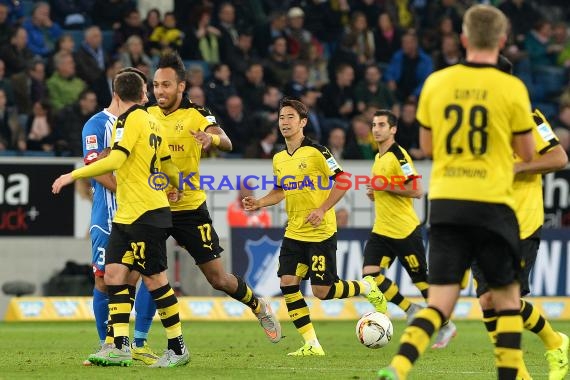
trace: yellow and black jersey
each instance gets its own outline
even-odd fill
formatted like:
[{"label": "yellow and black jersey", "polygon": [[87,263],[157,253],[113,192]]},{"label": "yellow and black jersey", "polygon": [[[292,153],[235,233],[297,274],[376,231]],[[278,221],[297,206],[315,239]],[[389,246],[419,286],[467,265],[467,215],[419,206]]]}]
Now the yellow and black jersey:
[{"label": "yellow and black jersey", "polygon": [[425,82],[419,101],[417,118],[422,127],[432,130],[433,164],[429,192],[429,199],[463,200],[507,205],[514,209],[512,188],[514,157],[511,142],[514,134],[529,132],[535,125],[531,116],[531,108],[527,90],[524,85],[518,78],[502,72],[492,65],[466,63],[452,66],[431,74]]},{"label": "yellow and black jersey", "polygon": [[326,147],[317,144],[305,137],[300,147],[291,154],[286,150],[276,153],[273,158],[273,172],[276,179],[276,186],[281,187],[284,191],[288,221],[285,233],[285,237],[301,241],[318,242],[325,240],[333,235],[337,230],[334,208],[329,209],[324,215],[322,223],[317,228],[313,228],[306,220],[310,212],[320,207],[328,197],[334,183],[334,179],[338,174],[342,173],[342,169],[330,152]]},{"label": "yellow and black jersey", "polygon": [[178,109],[168,115],[164,114],[158,105],[153,105],[147,108],[148,112],[156,118],[161,125],[164,134],[168,140],[173,162],[183,175],[180,185],[184,188],[184,196],[179,202],[171,203],[171,211],[196,210],[206,199],[206,192],[201,189],[199,167],[202,148],[190,132],[204,131],[209,127],[218,125],[215,118],[207,108],[201,107],[191,102],[185,96]]},{"label": "yellow and black jersey", "polygon": [[[513,184],[515,204],[515,211],[519,225],[521,239],[526,239],[534,234],[544,222],[544,216],[542,186],[542,176],[538,174],[520,173],[515,176]],[[545,117],[539,110],[535,110],[532,115],[537,127],[533,128],[533,135],[536,143],[535,158],[548,152],[558,145],[559,141]]]},{"label": "yellow and black jersey", "polygon": [[112,149],[121,151],[126,154],[128,158],[120,168],[116,170],[117,191],[116,193],[118,208],[113,221],[122,224],[131,224],[148,211],[164,208],[168,209],[169,205],[165,192],[156,190],[149,185],[149,178],[151,174],[161,171],[161,161],[171,158],[167,142],[161,132],[160,126],[156,119],[152,116],[141,106],[134,106],[116,119],[113,130],[112,139]]},{"label": "yellow and black jersey", "polygon": [[[374,190],[375,220],[372,232],[381,235],[396,239],[401,239],[410,235],[420,223],[413,207],[413,199],[383,190]],[[383,155],[377,154],[375,160],[372,170],[371,176],[373,185],[382,189],[386,186],[394,186],[414,180],[418,174],[408,153],[395,142]]]}]

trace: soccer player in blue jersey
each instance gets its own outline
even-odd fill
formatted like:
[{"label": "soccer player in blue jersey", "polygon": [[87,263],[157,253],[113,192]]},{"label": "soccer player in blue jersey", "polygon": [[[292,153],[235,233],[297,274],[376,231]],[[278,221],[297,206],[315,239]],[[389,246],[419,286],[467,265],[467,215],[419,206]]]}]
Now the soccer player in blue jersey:
[{"label": "soccer player in blue jersey", "polygon": [[[101,345],[105,341],[109,312],[107,291],[104,281],[105,251],[111,230],[112,220],[117,208],[115,195],[116,187],[116,181],[112,172],[91,179],[93,198],[90,232],[92,251],[92,263],[95,279],[95,283],[93,291],[93,309]],[[112,126],[117,118],[118,108],[117,99],[113,99],[108,107],[91,117],[84,126],[82,133],[82,140],[84,163],[87,165],[105,156],[111,145]],[[153,364],[158,358],[146,343],[149,329],[156,311],[156,304],[142,281],[136,297],[135,305],[136,315],[134,338],[131,351],[134,359],[140,360],[147,364]],[[131,299],[134,298],[136,283],[139,277],[135,276],[129,283],[130,287]],[[119,72],[132,71],[141,76],[146,84],[146,76],[136,69],[128,68]],[[90,365],[90,361],[85,361],[84,365]]]}]

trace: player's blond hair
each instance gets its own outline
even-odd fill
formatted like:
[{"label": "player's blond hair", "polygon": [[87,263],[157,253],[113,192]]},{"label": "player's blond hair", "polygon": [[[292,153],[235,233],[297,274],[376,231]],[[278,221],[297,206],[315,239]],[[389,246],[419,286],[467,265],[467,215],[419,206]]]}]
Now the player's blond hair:
[{"label": "player's blond hair", "polygon": [[497,48],[501,37],[506,35],[507,31],[507,18],[500,10],[492,6],[486,5],[475,5],[468,9],[464,16],[463,23],[463,33],[467,38],[471,47],[476,49],[485,50],[492,50]]}]

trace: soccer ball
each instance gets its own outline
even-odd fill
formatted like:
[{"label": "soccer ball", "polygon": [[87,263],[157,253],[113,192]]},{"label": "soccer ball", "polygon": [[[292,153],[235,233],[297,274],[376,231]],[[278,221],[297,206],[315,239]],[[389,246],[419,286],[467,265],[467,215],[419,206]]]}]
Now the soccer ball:
[{"label": "soccer ball", "polygon": [[369,348],[375,349],[384,347],[391,341],[393,334],[393,325],[389,318],[384,314],[377,312],[369,312],[362,316],[356,325],[356,335],[361,344]]}]

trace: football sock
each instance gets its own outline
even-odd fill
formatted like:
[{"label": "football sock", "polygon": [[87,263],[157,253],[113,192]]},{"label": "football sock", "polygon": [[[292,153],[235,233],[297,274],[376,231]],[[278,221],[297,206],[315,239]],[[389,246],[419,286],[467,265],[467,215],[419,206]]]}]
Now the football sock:
[{"label": "football sock", "polygon": [[562,339],[560,335],[554,331],[550,324],[531,303],[521,299],[521,308],[520,312],[523,320],[524,328],[538,335],[547,350],[555,349],[562,344]]},{"label": "football sock", "polygon": [[95,288],[93,288],[93,310],[95,318],[97,330],[100,342],[102,342],[105,340],[107,327],[107,321],[109,314],[109,309],[108,305],[109,301],[108,295],[106,293],[102,292]]},{"label": "football sock", "polygon": [[129,320],[132,304],[131,306],[128,285],[124,284],[125,285],[108,285],[109,303],[109,308],[112,325],[114,332],[114,342],[117,348],[121,349],[123,345],[129,346]]},{"label": "football sock", "polygon": [[497,318],[497,314],[495,310],[493,309],[485,309],[487,310],[482,310],[483,316],[483,321],[486,329],[488,333],[490,339],[493,344],[496,344],[496,334]]},{"label": "football sock", "polygon": [[432,335],[439,330],[445,318],[439,310],[433,307],[429,306],[421,310],[417,313],[415,318],[409,326],[404,331],[401,337],[399,351],[392,360],[390,365],[395,369],[400,378],[406,378],[414,363],[425,350],[429,344]]},{"label": "football sock", "polygon": [[167,284],[150,292],[156,304],[156,307],[162,323],[165,329],[168,340],[168,348],[174,351],[176,355],[181,355],[184,351],[185,344],[182,335],[182,331],[179,314],[179,304],[173,290],[169,284]]},{"label": "football sock", "polygon": [[260,306],[259,300],[254,294],[252,290],[243,279],[239,276],[232,274],[237,280],[238,285],[236,291],[232,294],[228,293],[229,296],[237,300],[251,308],[254,313],[259,313],[261,304]]},{"label": "football sock", "polygon": [[504,310],[497,313],[497,338],[494,351],[495,355],[495,362],[499,380],[506,379],[515,379],[518,368],[522,366],[523,362],[523,357],[521,347],[521,338],[523,327],[522,318],[520,314],[520,310]]},{"label": "football sock", "polygon": [[361,285],[359,281],[353,281],[338,280],[332,284],[330,288],[328,293],[324,299],[341,299],[355,296],[361,294]]},{"label": "football sock", "polygon": [[393,282],[387,278],[379,272],[368,274],[374,278],[376,283],[379,289],[384,295],[388,301],[393,303],[400,307],[404,312],[408,310],[411,305],[411,301],[400,293],[397,284]]},{"label": "football sock", "polygon": [[305,342],[309,342],[317,339],[315,330],[311,322],[309,309],[300,291],[300,285],[295,285],[289,286],[280,287],[285,300],[288,311],[288,313],[296,328],[303,337]]},{"label": "football sock", "polygon": [[144,282],[141,282],[135,298],[135,307],[136,315],[135,322],[134,339],[136,347],[143,347],[144,343],[147,339],[149,330],[156,312],[156,305]]}]

